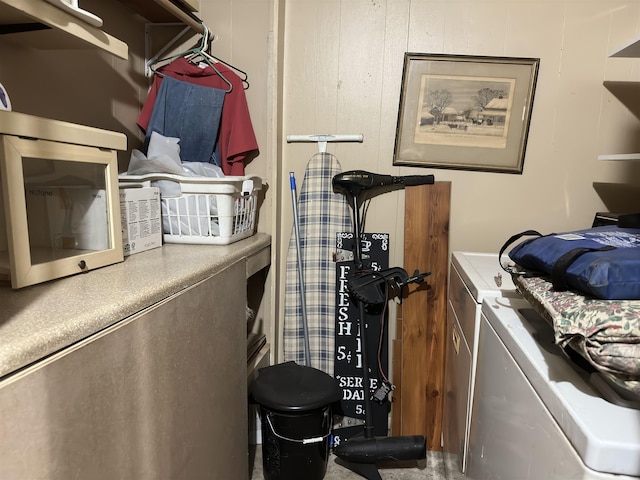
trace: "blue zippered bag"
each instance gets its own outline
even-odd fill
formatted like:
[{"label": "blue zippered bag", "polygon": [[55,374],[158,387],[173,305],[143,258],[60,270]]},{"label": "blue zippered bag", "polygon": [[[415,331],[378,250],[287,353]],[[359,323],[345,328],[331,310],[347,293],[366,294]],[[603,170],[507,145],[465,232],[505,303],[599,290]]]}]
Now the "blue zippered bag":
[{"label": "blue zippered bag", "polygon": [[513,244],[524,237],[531,236],[536,237],[521,242],[508,253],[509,258],[517,265],[511,266],[500,265],[512,275],[529,275],[536,273],[549,276],[556,291],[573,290],[601,299],[610,300],[640,300],[640,229],[626,228],[611,225],[567,232],[543,235],[534,230],[528,230],[512,236],[501,249],[499,257]]}]

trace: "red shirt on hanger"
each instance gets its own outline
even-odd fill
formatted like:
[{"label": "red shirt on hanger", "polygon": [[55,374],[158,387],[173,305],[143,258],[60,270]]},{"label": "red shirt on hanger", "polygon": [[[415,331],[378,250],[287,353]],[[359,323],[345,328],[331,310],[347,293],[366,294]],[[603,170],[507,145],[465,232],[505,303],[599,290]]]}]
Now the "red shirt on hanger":
[{"label": "red shirt on hanger", "polygon": [[[232,91],[226,94],[222,111],[218,142],[223,173],[228,176],[243,176],[245,164],[254,158],[258,153],[258,147],[250,116],[242,81],[236,74],[220,61],[214,65],[218,70],[232,85]],[[138,126],[146,131],[162,79],[162,75],[167,75],[179,80],[214,88],[228,90],[229,86],[210,65],[204,68],[190,62],[183,57],[180,57],[159,69],[160,75],[155,75],[152,85],[137,121]]]}]

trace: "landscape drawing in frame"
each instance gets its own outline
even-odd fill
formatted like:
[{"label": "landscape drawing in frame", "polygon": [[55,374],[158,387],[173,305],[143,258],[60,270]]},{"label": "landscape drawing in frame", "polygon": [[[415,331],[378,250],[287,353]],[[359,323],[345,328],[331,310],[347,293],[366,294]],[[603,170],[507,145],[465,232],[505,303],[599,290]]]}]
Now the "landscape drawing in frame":
[{"label": "landscape drawing in frame", "polygon": [[522,173],[539,63],[538,58],[495,57],[437,54],[405,53],[393,165],[471,170],[518,174]]}]

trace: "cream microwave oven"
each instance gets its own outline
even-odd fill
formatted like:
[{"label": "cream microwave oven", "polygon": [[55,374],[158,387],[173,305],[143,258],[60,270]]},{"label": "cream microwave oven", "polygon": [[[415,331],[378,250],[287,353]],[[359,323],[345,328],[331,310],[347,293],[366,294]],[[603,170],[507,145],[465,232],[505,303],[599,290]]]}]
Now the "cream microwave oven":
[{"label": "cream microwave oven", "polygon": [[12,288],[19,288],[86,271],[123,261],[122,239],[118,183],[117,150],[126,150],[126,138],[124,134],[7,111],[0,111],[0,279],[10,281]]}]

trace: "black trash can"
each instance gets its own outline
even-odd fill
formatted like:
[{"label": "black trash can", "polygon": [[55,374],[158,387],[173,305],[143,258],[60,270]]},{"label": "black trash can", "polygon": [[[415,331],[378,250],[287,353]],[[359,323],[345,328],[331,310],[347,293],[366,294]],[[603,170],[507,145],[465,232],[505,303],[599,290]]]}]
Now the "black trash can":
[{"label": "black trash can", "polygon": [[334,378],[319,370],[289,362],[261,369],[252,387],[253,398],[259,404],[262,428],[262,441],[263,471],[265,480],[322,480],[326,473],[329,451],[329,439],[332,427],[332,405],[340,399],[340,390]]}]

